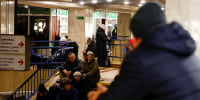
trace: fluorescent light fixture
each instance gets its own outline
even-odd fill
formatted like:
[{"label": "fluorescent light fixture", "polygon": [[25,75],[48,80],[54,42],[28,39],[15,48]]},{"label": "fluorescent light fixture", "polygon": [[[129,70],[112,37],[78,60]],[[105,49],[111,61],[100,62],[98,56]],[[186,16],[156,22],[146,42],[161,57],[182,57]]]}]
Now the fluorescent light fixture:
[{"label": "fluorescent light fixture", "polygon": [[126,3],[126,5],[130,3],[128,2],[124,2],[125,5]]},{"label": "fluorescent light fixture", "polygon": [[82,1],[79,3],[82,5],[86,4]]},{"label": "fluorescent light fixture", "polygon": [[28,8],[28,5],[25,5],[24,8]]},{"label": "fluorescent light fixture", "polygon": [[161,10],[165,10],[165,8],[161,8]]},{"label": "fluorescent light fixture", "polygon": [[144,6],[142,4],[138,4],[139,8],[140,7]]},{"label": "fluorescent light fixture", "polygon": [[112,0],[107,0],[107,2],[112,2]]},{"label": "fluorescent light fixture", "polygon": [[92,3],[95,4],[99,1],[96,0],[93,0]]},{"label": "fluorescent light fixture", "polygon": [[143,4],[147,2],[145,0],[140,0],[142,1],[139,3]]}]

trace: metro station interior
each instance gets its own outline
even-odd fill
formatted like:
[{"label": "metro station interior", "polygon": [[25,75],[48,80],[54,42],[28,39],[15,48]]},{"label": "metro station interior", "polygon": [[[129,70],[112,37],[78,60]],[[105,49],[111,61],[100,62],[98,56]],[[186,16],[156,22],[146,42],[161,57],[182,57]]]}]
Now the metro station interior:
[{"label": "metro station interior", "polygon": [[[108,38],[113,31],[117,33],[117,37],[112,39],[112,34],[110,42],[107,42],[106,47],[107,51],[106,66],[98,67],[100,72],[100,78],[98,83],[109,87],[113,81],[116,75],[118,75],[124,59],[128,53],[126,45],[134,36],[130,28],[130,23],[132,18],[142,6],[149,2],[153,2],[159,4],[167,19],[167,23],[176,22],[180,23],[190,34],[195,41],[196,45],[195,55],[199,58],[200,56],[200,7],[200,0],[0,0],[1,5],[0,10],[0,30],[1,34],[0,37],[0,76],[1,80],[0,85],[0,100],[36,100],[39,89],[39,84],[44,84],[47,90],[55,84],[61,77],[60,67],[64,65],[68,60],[68,53],[73,52],[77,58],[84,62],[86,53],[82,53],[88,48],[88,38],[89,38],[96,42],[96,33],[98,29],[102,24],[105,25],[105,34]],[[8,46],[5,42],[9,42],[13,46]],[[116,26],[118,30],[114,30]],[[94,60],[98,60],[97,56]]]}]

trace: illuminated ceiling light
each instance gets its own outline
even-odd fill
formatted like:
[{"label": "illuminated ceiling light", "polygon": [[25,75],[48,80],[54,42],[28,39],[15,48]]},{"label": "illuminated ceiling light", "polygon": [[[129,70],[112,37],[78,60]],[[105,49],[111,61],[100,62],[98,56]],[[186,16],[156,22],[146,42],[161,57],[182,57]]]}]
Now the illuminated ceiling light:
[{"label": "illuminated ceiling light", "polygon": [[95,4],[99,1],[96,0],[93,0],[92,3]]},{"label": "illuminated ceiling light", "polygon": [[79,3],[82,5],[86,4],[82,1]]},{"label": "illuminated ceiling light", "polygon": [[50,4],[55,4],[55,2],[48,1],[46,2],[43,3]]},{"label": "illuminated ceiling light", "polygon": [[165,10],[165,8],[161,8],[161,10]]},{"label": "illuminated ceiling light", "polygon": [[25,5],[24,8],[28,8],[28,5]]},{"label": "illuminated ceiling light", "polygon": [[144,6],[142,4],[138,4],[139,8],[140,7]]},{"label": "illuminated ceiling light", "polygon": [[140,0],[142,1],[139,3],[143,4],[147,2],[145,0]]},{"label": "illuminated ceiling light", "polygon": [[107,2],[112,2],[112,0],[107,0]]},{"label": "illuminated ceiling light", "polygon": [[128,5],[130,3],[128,2],[124,2],[124,4]]}]

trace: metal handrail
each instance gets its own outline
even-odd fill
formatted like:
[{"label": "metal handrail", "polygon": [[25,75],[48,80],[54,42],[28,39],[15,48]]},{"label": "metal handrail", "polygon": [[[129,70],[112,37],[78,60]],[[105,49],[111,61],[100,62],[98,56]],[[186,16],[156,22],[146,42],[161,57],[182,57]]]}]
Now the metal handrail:
[{"label": "metal handrail", "polygon": [[[17,98],[17,94],[19,93],[23,93],[19,95],[25,96],[23,95],[25,94],[25,95],[26,100],[28,100],[38,91],[38,87],[40,83],[45,83],[57,70],[61,67],[59,66],[54,69],[53,69],[52,73],[51,71],[49,75],[49,69],[50,71],[49,64],[48,66],[48,73],[47,77],[44,77],[44,69],[43,69],[46,64],[48,64],[52,63],[51,61],[56,57],[59,52],[63,53],[61,52],[68,50],[73,49],[73,47],[66,47],[68,48],[64,48],[57,50],[50,58],[49,57],[47,61],[46,59],[46,62],[42,64],[42,67],[38,69],[29,77],[16,89],[16,91],[11,94],[7,99],[8,100],[13,100],[14,97],[14,100]],[[45,79],[41,82],[42,77],[40,76],[42,76],[41,73],[42,69],[43,71],[43,79]],[[29,92],[29,90],[30,87],[29,86],[29,82],[31,81],[30,85],[31,85],[31,88]],[[34,80],[34,84],[32,84],[32,80]],[[26,91],[28,91],[28,94],[27,96]],[[34,85],[34,87],[32,90],[32,86]],[[28,89],[27,86],[27,82],[28,84]],[[56,62],[54,63],[55,65],[56,63]],[[59,62],[58,62],[59,64],[61,63]],[[30,92],[31,92],[30,95],[29,93]],[[36,88],[35,86],[36,84]],[[41,77],[38,77],[39,76]],[[20,91],[21,90],[23,91]]]}]

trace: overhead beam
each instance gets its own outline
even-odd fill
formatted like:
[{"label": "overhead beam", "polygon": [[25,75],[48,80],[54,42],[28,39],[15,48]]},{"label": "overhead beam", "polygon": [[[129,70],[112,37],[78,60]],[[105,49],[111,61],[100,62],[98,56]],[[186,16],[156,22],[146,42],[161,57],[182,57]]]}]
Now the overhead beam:
[{"label": "overhead beam", "polygon": [[99,5],[95,6],[95,9],[99,10],[97,9],[110,10],[114,11],[127,12],[134,12],[138,10],[138,7],[134,6],[123,5],[115,4],[108,4],[104,5]]}]

